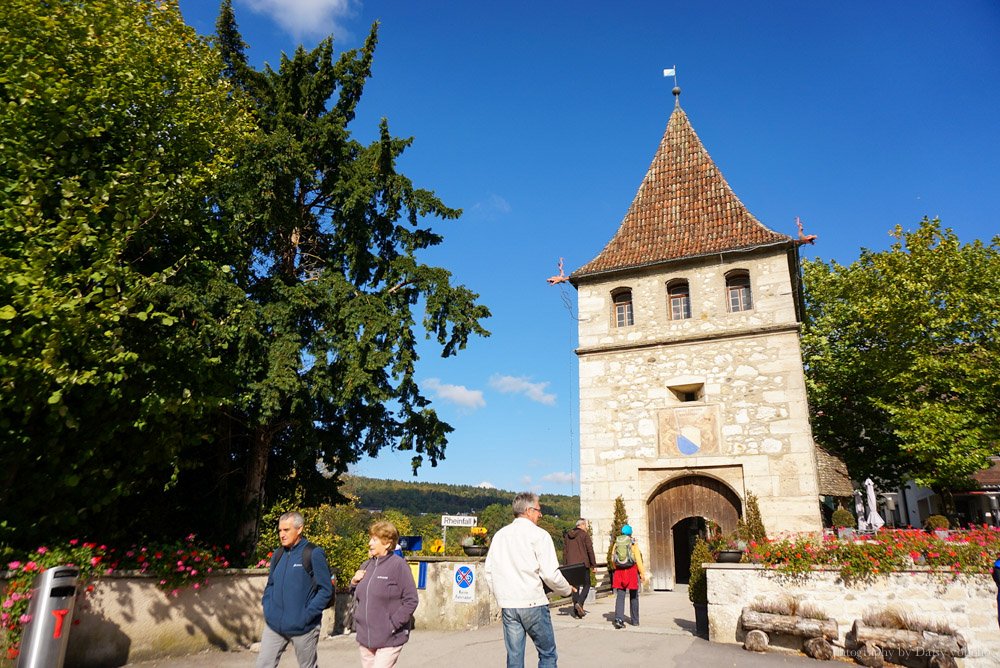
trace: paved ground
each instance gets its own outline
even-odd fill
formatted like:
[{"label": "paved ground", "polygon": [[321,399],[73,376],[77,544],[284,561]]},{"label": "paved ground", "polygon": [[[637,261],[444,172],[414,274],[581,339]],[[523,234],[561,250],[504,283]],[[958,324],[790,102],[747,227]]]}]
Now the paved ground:
[{"label": "paved ground", "polygon": [[[614,601],[612,596],[600,598],[588,607],[589,614],[582,620],[572,618],[569,605],[552,609],[560,665],[566,668],[594,666],[604,668],[619,666],[720,668],[727,667],[753,668],[816,665],[815,661],[804,656],[777,653],[755,654],[744,651],[740,646],[707,642],[694,636],[693,608],[687,599],[686,590],[672,592],[657,592],[640,597],[640,626],[616,630],[611,625]],[[501,625],[495,624],[479,630],[449,632],[416,630],[400,656],[398,668],[449,668],[462,665],[483,668],[504,665],[505,657]],[[185,658],[130,664],[142,668],[231,668],[253,666],[257,655],[251,651],[203,653]],[[338,636],[320,640],[319,663],[321,668],[360,665],[357,646],[353,636]],[[280,668],[296,668],[294,654],[289,649],[282,658]],[[529,639],[526,666],[536,666],[537,660]]]}]

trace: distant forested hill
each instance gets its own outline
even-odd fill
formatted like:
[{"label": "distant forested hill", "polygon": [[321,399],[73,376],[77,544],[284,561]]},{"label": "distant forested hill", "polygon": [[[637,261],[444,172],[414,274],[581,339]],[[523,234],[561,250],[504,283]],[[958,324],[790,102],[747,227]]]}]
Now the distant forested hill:
[{"label": "distant forested hill", "polygon": [[[357,498],[359,506],[370,509],[384,510],[395,509],[410,515],[429,514],[475,514],[491,504],[509,505],[516,493],[499,489],[450,484],[377,479],[357,476],[344,475],[340,492]],[[545,515],[567,519],[574,519],[579,516],[580,504],[578,496],[542,494],[539,500]]]}]

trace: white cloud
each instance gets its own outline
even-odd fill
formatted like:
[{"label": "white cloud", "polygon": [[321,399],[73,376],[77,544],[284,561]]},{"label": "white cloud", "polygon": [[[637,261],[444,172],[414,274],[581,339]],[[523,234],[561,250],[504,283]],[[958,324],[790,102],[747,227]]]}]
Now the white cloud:
[{"label": "white cloud", "polygon": [[508,201],[503,197],[492,192],[484,201],[476,202],[468,211],[471,217],[474,215],[488,221],[493,221],[512,212],[512,207]]},{"label": "white cloud", "polygon": [[496,486],[492,483],[488,481],[484,481],[480,483],[475,487],[486,489],[496,489]]},{"label": "white cloud", "polygon": [[554,405],[556,401],[556,395],[545,392],[545,388],[551,383],[545,382],[532,383],[527,377],[518,377],[495,374],[489,379],[490,386],[503,393],[512,393],[523,394],[533,401],[547,405]]},{"label": "white cloud", "polygon": [[423,383],[425,387],[433,392],[436,397],[459,405],[468,408],[474,409],[484,407],[486,404],[481,390],[471,390],[461,385],[455,385],[443,383],[437,378],[428,378]]},{"label": "white cloud", "polygon": [[541,481],[552,482],[562,484],[571,484],[576,482],[576,476],[574,473],[562,472],[555,472],[542,476]]},{"label": "white cloud", "polygon": [[306,36],[325,37],[333,33],[338,40],[344,39],[349,33],[340,21],[355,15],[355,0],[242,0],[252,11],[268,16],[297,39]]}]

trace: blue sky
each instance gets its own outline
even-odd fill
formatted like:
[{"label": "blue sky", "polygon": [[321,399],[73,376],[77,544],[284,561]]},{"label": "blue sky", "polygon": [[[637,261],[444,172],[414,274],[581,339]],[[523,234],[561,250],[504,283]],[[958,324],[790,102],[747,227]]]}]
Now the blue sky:
[{"label": "blue sky", "polygon": [[[1000,4],[994,0],[801,2],[443,2],[349,2],[345,0],[234,0],[235,11],[253,63],[278,65],[279,55],[333,33],[337,50],[359,47],[374,19],[382,22],[373,73],[353,128],[358,139],[372,140],[383,115],[395,135],[416,137],[400,164],[404,174],[465,212],[462,219],[434,225],[446,240],[424,258],[448,268],[492,310],[491,338],[474,341],[455,358],[440,360],[433,346],[424,347],[419,376],[437,411],[454,427],[444,462],[421,469],[417,480],[577,494],[578,430],[575,293],[571,285],[547,286],[561,256],[568,274],[594,257],[617,230],[657,147],[673,106],[672,81],[661,72],[676,65],[682,106],[709,152],[739,197],[757,218],[776,231],[794,235],[797,215],[818,239],[803,255],[851,263],[863,248],[884,249],[893,226],[915,227],[922,216],[939,217],[966,242],[1000,234],[996,211],[1000,177]],[[409,453],[386,453],[355,468],[362,475],[410,480]],[[179,0],[187,21],[205,35],[212,32],[219,5],[211,0]]]}]

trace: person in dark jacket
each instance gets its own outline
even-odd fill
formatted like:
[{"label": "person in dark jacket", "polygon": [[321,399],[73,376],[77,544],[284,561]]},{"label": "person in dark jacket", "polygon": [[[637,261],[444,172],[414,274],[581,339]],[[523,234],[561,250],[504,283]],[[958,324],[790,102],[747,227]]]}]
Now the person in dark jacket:
[{"label": "person in dark jacket", "polygon": [[[566,533],[564,540],[564,549],[563,553],[565,565],[584,564],[591,573],[597,564],[596,558],[593,547],[592,539],[588,532],[588,525],[587,520],[580,518],[573,529]],[[590,588],[590,575],[573,596],[574,606],[573,617],[582,618],[587,614],[584,607]]]},{"label": "person in dark jacket", "polygon": [[993,564],[991,573],[994,581],[998,588],[997,598],[998,616],[998,626],[1000,626],[1000,554]]},{"label": "person in dark jacket", "polygon": [[354,626],[363,668],[391,668],[395,665],[403,646],[407,642],[413,614],[418,604],[418,595],[410,567],[403,558],[392,552],[400,537],[395,526],[388,521],[377,521],[370,527],[369,558],[355,574],[351,581],[354,591],[355,610],[354,615]]},{"label": "person in dark jacket", "polygon": [[298,512],[288,512],[280,517],[278,525],[280,552],[273,561],[262,598],[265,622],[256,668],[276,668],[282,653],[291,641],[300,668],[315,668],[317,664],[317,649],[322,613],[333,594],[330,571],[323,550],[316,545],[311,548],[312,576],[303,563],[303,554],[308,543],[303,537],[304,519]]}]

